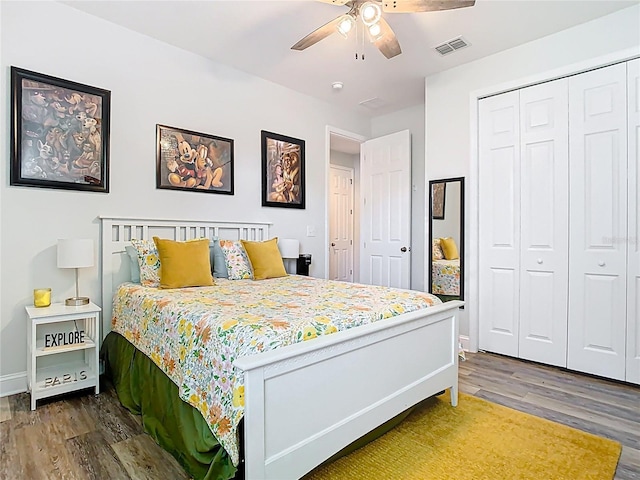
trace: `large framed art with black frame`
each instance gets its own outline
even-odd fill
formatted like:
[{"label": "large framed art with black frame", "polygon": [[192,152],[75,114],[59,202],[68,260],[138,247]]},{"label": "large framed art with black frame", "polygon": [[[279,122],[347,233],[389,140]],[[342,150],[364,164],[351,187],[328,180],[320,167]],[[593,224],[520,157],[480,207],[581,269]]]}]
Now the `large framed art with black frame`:
[{"label": "large framed art with black frame", "polygon": [[157,163],[156,174],[156,187],[160,189],[167,189],[234,195],[234,140],[204,133],[161,125],[156,125],[156,136]]},{"label": "large framed art with black frame", "polygon": [[110,91],[11,66],[11,154],[10,185],[102,192],[109,193],[109,167]]},{"label": "large framed art with black frame", "polygon": [[261,136],[262,158],[262,206],[294,208],[305,209],[305,141],[274,133],[262,131]]}]

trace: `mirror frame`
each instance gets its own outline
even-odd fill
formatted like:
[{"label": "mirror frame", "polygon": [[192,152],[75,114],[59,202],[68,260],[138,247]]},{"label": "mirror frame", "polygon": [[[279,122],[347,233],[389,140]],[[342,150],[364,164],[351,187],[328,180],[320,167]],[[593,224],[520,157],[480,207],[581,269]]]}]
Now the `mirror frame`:
[{"label": "mirror frame", "polygon": [[[433,286],[432,262],[433,254],[433,184],[460,182],[460,243],[458,247],[460,260],[460,286],[459,299],[464,300],[465,265],[464,258],[464,254],[465,234],[464,230],[465,218],[465,177],[456,177],[452,178],[437,179],[429,181],[429,234],[428,255],[429,263],[428,274],[428,292],[432,294]],[[446,206],[446,192],[444,203]]]}]

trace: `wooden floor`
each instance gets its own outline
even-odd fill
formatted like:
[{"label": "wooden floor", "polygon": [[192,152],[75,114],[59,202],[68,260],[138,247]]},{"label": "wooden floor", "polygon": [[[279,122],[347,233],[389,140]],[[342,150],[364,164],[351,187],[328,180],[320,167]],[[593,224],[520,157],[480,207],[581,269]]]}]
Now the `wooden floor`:
[{"label": "wooden floor", "polygon": [[[35,412],[29,411],[29,394],[22,394],[0,399],[0,480],[74,479],[164,479],[178,480],[189,478],[174,459],[155,444],[143,431],[139,419],[121,407],[110,385],[103,385],[104,389],[98,397],[89,392],[40,401]],[[460,364],[460,387],[463,392],[618,441],[624,446],[615,479],[640,479],[640,388],[491,354],[467,354],[467,361]]]}]

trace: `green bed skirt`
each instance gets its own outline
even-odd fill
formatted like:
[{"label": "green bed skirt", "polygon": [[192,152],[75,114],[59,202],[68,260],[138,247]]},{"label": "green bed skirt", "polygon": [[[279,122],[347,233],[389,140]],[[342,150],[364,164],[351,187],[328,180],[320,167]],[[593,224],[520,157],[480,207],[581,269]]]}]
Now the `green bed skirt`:
[{"label": "green bed skirt", "polygon": [[[160,446],[173,455],[188,473],[196,480],[226,480],[243,478],[243,474],[232,463],[225,450],[221,448],[199,411],[180,399],[178,393],[178,388],[149,358],[139,351],[125,338],[114,332],[110,332],[104,340],[101,350],[101,356],[105,362],[105,372],[114,384],[118,397],[123,406],[133,413],[141,415],[144,429]],[[375,429],[338,452],[324,463],[328,463],[350,453],[382,435],[398,425],[413,410],[413,406]]]},{"label": "green bed skirt", "polygon": [[125,338],[114,332],[110,332],[104,340],[100,353],[105,362],[105,372],[114,384],[119,399],[123,406],[133,413],[141,415],[144,429],[159,445],[174,456],[187,472],[196,480],[227,480],[235,478],[237,471],[226,452],[219,444],[199,411],[180,399],[178,393],[178,388],[149,358],[139,351]]}]

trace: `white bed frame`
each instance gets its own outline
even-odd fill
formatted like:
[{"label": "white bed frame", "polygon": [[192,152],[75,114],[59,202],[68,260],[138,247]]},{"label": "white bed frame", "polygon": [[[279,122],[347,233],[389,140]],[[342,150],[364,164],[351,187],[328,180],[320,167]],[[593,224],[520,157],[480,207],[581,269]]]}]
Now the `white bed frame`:
[{"label": "white bed frame", "polygon": [[[450,387],[452,406],[458,405],[458,330],[457,313],[463,302],[453,301],[426,309],[256,355],[237,359],[233,364],[245,372],[244,452],[245,479],[292,479],[300,477],[349,444],[414,404]],[[177,240],[216,236],[225,239],[265,240],[269,238],[269,223],[240,223],[100,217],[102,234],[101,257],[103,328],[104,335],[110,331],[113,294],[117,285],[129,279],[129,264],[124,248],[132,238],[149,239],[155,236]]]}]

